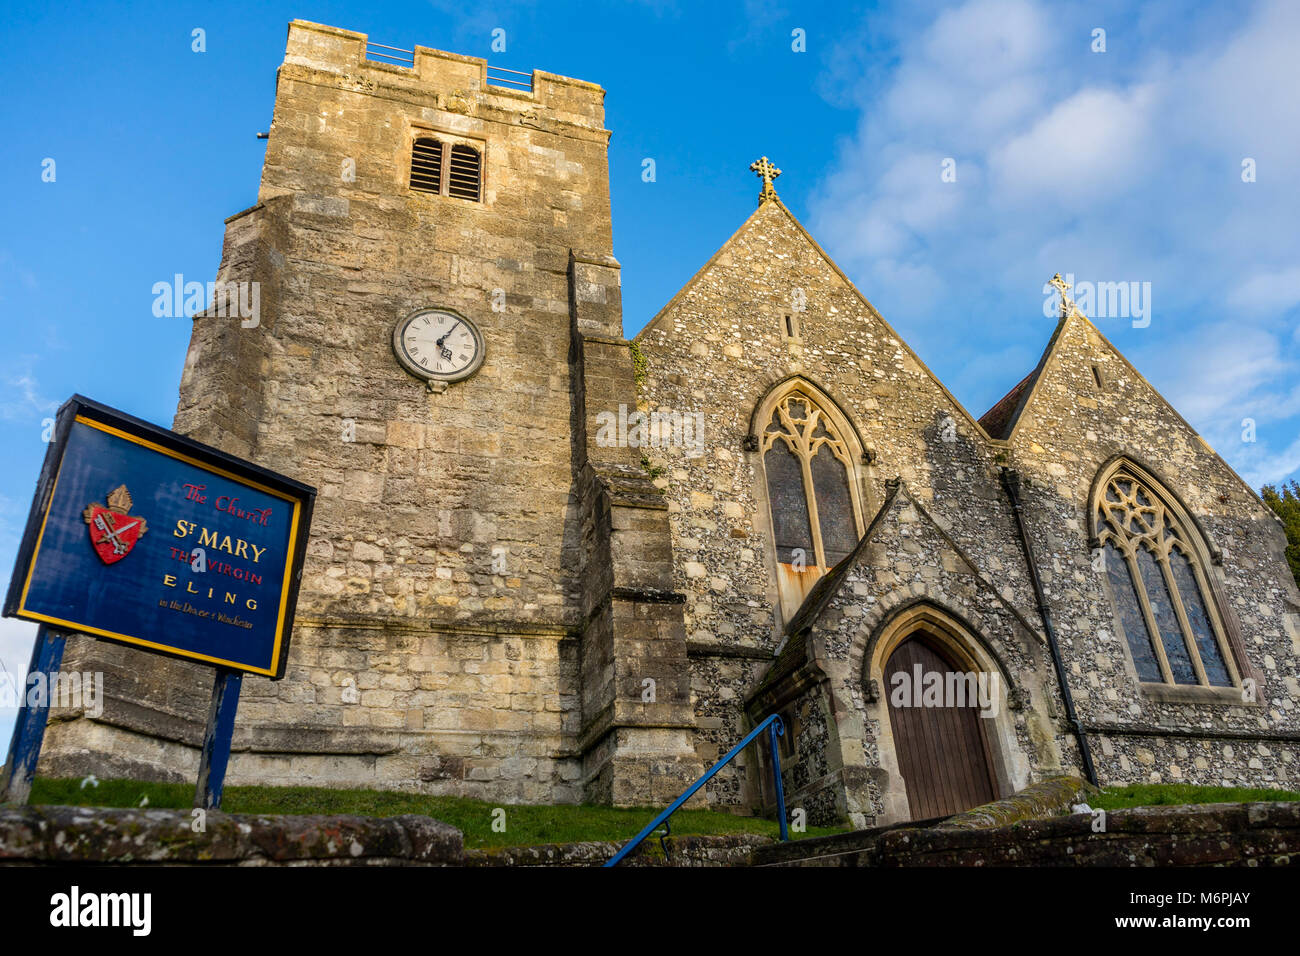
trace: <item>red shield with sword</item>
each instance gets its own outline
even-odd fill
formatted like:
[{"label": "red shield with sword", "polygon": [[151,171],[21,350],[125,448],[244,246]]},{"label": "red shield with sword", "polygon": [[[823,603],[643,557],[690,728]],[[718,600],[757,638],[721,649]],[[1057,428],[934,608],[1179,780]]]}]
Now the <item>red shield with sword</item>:
[{"label": "red shield with sword", "polygon": [[91,542],[96,553],[104,563],[110,565],[120,560],[129,553],[141,535],[147,532],[147,526],[144,518],[127,514],[134,503],[125,485],[121,485],[108,495],[106,507],[97,503],[90,504],[83,512],[83,517],[88,526]]}]

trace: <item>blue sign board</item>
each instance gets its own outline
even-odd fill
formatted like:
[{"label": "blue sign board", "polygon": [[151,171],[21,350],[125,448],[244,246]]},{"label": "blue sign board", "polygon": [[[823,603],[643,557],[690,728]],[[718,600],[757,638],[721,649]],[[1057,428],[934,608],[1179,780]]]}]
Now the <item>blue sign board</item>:
[{"label": "blue sign board", "polygon": [[284,673],[297,591],[315,494],[312,488],[78,396],[61,409],[6,602],[5,614],[223,668],[280,678]]}]

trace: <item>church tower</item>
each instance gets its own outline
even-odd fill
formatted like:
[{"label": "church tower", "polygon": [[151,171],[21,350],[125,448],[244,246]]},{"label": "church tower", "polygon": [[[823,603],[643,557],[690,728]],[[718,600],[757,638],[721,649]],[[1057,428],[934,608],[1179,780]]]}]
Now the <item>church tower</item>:
[{"label": "church tower", "polygon": [[[228,219],[218,283],[257,289],[255,317],[195,316],[174,426],[178,431],[316,486],[319,494],[286,680],[245,682],[228,782],[380,787],[530,802],[663,803],[698,777],[681,596],[673,591],[667,505],[630,448],[596,441],[598,415],[636,404],[632,354],[622,332],[619,268],[613,252],[602,88],[550,73],[515,74],[489,68],[484,60],[417,47],[409,54],[370,44],[365,35],[296,20],[290,24],[257,203]],[[42,772],[192,778],[210,676],[198,668],[106,645],[81,643],[74,652],[106,673],[107,706],[97,721],[69,713],[50,730]]]}]

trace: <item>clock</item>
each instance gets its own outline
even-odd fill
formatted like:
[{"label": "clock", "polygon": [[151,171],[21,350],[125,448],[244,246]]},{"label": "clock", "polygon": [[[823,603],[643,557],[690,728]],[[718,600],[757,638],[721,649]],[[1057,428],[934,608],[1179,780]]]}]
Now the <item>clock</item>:
[{"label": "clock", "polygon": [[393,332],[392,346],[399,363],[410,373],[430,384],[455,382],[467,378],[476,372],[483,362],[485,350],[482,334],[473,322],[453,309],[431,308],[417,311],[398,322]]}]

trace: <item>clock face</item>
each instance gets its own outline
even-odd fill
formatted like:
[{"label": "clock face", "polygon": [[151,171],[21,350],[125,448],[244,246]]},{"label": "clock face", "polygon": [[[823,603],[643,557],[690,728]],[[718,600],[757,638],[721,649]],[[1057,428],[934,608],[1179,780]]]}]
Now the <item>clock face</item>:
[{"label": "clock face", "polygon": [[469,319],[449,309],[425,309],[414,313],[397,324],[393,336],[393,349],[401,364],[412,374],[425,380],[451,382],[466,378],[476,372],[484,359],[484,345],[481,333]]}]

